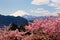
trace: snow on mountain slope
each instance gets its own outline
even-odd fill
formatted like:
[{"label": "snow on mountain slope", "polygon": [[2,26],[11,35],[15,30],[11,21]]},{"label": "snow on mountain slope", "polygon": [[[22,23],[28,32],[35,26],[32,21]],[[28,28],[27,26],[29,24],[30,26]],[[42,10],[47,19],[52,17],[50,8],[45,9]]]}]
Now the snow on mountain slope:
[{"label": "snow on mountain slope", "polygon": [[19,16],[28,15],[28,13],[22,10],[19,10],[14,13],[8,15],[12,16],[16,16],[15,17]]}]

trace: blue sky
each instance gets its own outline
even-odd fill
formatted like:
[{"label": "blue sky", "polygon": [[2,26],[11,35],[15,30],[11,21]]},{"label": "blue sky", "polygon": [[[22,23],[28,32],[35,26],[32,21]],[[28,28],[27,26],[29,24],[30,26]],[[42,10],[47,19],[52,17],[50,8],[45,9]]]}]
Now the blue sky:
[{"label": "blue sky", "polygon": [[[56,13],[60,12],[60,0],[0,0],[0,14],[5,15],[11,15],[9,14],[13,15],[17,14],[17,15],[23,13],[23,14],[27,14],[34,15],[35,16],[36,14],[36,16],[45,15],[56,15]],[[18,11],[19,11],[19,12],[18,13]],[[20,13],[20,12],[21,12],[22,13]]]}]

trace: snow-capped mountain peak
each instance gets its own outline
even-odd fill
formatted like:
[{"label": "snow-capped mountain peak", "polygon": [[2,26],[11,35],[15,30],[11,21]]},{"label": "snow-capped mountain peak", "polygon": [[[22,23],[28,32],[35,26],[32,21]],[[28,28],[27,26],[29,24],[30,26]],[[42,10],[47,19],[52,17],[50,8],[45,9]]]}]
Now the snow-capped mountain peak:
[{"label": "snow-capped mountain peak", "polygon": [[16,16],[14,17],[20,16],[29,15],[27,12],[20,10],[17,11],[11,14],[8,15],[12,16]]}]

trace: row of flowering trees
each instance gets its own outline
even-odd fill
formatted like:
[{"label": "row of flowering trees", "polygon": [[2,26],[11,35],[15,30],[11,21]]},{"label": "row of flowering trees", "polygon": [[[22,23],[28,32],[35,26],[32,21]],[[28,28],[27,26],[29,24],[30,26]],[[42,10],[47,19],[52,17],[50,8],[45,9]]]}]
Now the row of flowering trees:
[{"label": "row of flowering trees", "polygon": [[26,31],[20,31],[19,33],[18,29],[17,29],[13,31],[9,30],[11,31],[9,31],[5,29],[3,30],[4,29],[0,29],[0,40],[60,40],[60,16],[55,17],[57,18],[53,18],[49,16],[47,17],[45,18],[47,19],[43,19],[37,20],[39,19],[34,20],[31,24],[29,21],[29,25],[24,27]]}]

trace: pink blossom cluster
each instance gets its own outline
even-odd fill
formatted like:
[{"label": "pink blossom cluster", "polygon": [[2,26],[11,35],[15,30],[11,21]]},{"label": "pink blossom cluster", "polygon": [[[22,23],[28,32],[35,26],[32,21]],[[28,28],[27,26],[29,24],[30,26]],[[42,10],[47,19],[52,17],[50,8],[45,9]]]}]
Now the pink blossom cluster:
[{"label": "pink blossom cluster", "polygon": [[17,30],[13,31],[1,30],[0,31],[0,40],[19,40],[23,38],[25,36],[21,36],[25,34],[25,32],[20,32]]},{"label": "pink blossom cluster", "polygon": [[39,19],[34,20],[34,22],[33,23],[29,23],[29,26],[26,26],[25,29],[31,32],[37,31],[39,31],[37,30],[42,31],[46,33],[50,33],[51,31],[51,33],[56,32],[60,32],[60,18],[59,17],[57,18],[48,18],[44,20],[43,19],[41,20],[37,20]]},{"label": "pink blossom cluster", "polygon": [[27,31],[23,32],[24,31],[19,32],[17,28],[15,31],[9,31],[5,29],[5,30],[0,29],[0,40],[60,40],[60,16],[57,16],[57,18],[53,18],[49,16],[47,17],[45,18],[47,19],[43,19],[37,20],[39,19],[34,20],[31,24],[30,21],[28,26],[25,26],[25,30]]}]

